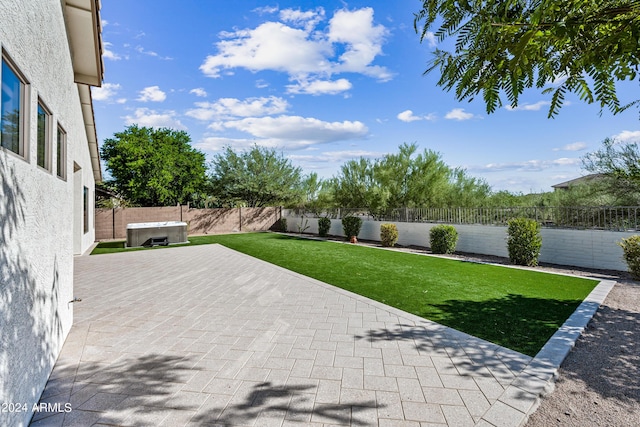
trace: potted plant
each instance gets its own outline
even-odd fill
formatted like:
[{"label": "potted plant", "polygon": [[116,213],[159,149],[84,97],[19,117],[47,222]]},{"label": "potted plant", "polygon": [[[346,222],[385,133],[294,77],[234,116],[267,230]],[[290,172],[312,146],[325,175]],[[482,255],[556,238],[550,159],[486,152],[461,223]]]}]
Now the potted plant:
[{"label": "potted plant", "polygon": [[342,223],[345,237],[352,243],[357,243],[357,237],[360,231],[362,224],[362,219],[358,217],[349,216],[342,219]]}]

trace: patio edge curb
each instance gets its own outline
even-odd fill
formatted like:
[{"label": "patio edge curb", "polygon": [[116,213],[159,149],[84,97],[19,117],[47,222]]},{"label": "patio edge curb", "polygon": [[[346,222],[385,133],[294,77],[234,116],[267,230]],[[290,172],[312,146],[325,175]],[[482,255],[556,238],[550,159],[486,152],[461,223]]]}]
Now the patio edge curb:
[{"label": "patio edge curb", "polygon": [[543,397],[549,394],[553,391],[560,367],[589,323],[617,282],[610,280],[604,280],[599,283],[558,330],[547,342],[513,383],[507,387],[496,403],[488,410],[477,425],[500,425],[499,420],[505,417],[522,417],[519,426],[524,426],[530,417],[539,406]]}]

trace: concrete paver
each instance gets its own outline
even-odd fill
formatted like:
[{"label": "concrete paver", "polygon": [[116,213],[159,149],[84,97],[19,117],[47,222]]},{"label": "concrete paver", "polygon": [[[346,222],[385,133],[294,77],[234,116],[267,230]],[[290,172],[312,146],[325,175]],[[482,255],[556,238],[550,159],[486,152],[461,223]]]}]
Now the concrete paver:
[{"label": "concrete paver", "polygon": [[74,324],[45,390],[41,401],[71,405],[71,413],[36,413],[32,426],[93,425],[110,424],[125,425],[245,426],[344,425],[372,426],[433,425],[521,425],[545,389],[570,346],[613,284],[606,282],[578,312],[535,359],[236,252],[218,245],[208,245],[75,258],[75,296],[84,300],[74,305]]}]

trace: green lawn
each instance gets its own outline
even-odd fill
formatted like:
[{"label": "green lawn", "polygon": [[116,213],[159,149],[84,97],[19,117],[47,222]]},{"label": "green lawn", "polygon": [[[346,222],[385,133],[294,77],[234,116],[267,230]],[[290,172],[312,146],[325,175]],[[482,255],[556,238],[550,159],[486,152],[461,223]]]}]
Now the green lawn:
[{"label": "green lawn", "polygon": [[[581,278],[563,276],[534,271],[467,262],[393,251],[380,250],[363,246],[342,244],[291,237],[272,233],[249,233],[242,234],[189,237],[191,245],[216,243],[403,310],[529,355],[534,356],[596,285],[598,281]],[[123,242],[100,244],[93,254],[123,251]]]}]

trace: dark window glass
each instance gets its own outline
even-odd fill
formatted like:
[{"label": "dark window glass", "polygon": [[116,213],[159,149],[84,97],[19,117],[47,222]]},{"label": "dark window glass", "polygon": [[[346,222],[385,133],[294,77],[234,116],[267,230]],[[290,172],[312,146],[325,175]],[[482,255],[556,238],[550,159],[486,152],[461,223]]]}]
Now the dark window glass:
[{"label": "dark window glass", "polygon": [[43,168],[47,168],[47,130],[48,114],[40,104],[38,104],[37,117],[37,165]]},{"label": "dark window glass", "polygon": [[1,146],[18,154],[22,154],[21,146],[20,142],[21,138],[21,128],[20,124],[21,112],[22,83],[16,74],[3,59],[1,73],[2,78],[1,83],[2,88],[1,91],[0,126],[1,127],[0,142]]},{"label": "dark window glass", "polygon": [[66,135],[64,131],[58,126],[57,132],[56,153],[57,157],[56,166],[56,172],[58,176],[62,178],[66,178]]}]

